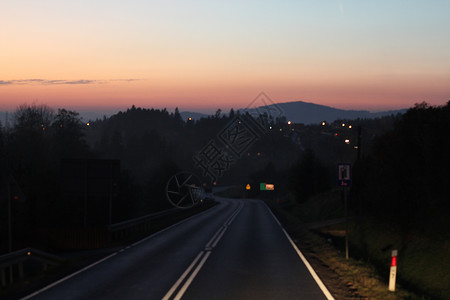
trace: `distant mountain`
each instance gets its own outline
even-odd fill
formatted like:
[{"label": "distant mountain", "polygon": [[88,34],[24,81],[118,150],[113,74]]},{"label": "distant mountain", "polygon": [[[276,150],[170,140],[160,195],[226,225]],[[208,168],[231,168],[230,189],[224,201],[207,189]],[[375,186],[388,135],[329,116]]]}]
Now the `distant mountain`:
[{"label": "distant mountain", "polygon": [[[344,110],[322,105],[300,101],[288,102],[259,107],[258,111],[270,110],[274,111],[274,105],[278,106],[275,111],[281,110],[282,114],[289,120],[295,123],[312,124],[317,124],[324,121],[328,122],[332,122],[338,119],[348,119],[348,120],[360,118],[374,118],[401,113],[405,113],[407,109],[376,112],[371,112],[364,110]],[[108,117],[115,114],[116,112],[112,110],[106,110],[101,112],[95,111],[82,110],[77,112],[79,112],[84,121],[99,119],[101,119],[105,116]],[[192,118],[194,120],[198,120],[212,115],[196,112],[184,111],[180,113],[184,121],[188,120],[188,118]],[[6,117],[6,112],[0,112],[0,121],[3,127],[5,125]],[[10,111],[8,119],[10,126],[13,124],[14,113]]]},{"label": "distant mountain", "polygon": [[[339,119],[346,119],[348,120],[360,118],[375,118],[400,113],[405,113],[408,109],[386,111],[373,113],[365,110],[347,110],[337,109],[332,107],[321,105],[300,101],[290,102],[274,104],[266,106],[262,106],[258,108],[258,111],[270,110],[271,111],[281,111],[288,121],[289,120],[295,123],[311,124],[320,123],[324,121],[328,122],[332,122]],[[276,105],[278,109],[274,109]]]}]

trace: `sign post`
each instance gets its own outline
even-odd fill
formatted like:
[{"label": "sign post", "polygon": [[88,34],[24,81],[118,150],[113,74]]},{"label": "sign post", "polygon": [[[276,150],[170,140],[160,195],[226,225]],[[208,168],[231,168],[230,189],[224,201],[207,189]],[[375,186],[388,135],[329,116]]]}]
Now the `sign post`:
[{"label": "sign post", "polygon": [[349,259],[349,255],[348,234],[348,217],[347,196],[347,192],[346,188],[351,187],[352,182],[351,179],[351,164],[349,163],[342,163],[338,164],[338,186],[343,187],[344,206],[345,218],[346,222],[345,231],[345,256],[347,260]]},{"label": "sign post", "polygon": [[395,292],[396,279],[397,265],[397,260],[398,250],[393,250],[391,254],[392,257],[391,260],[390,274],[389,281],[389,291],[394,292]]}]

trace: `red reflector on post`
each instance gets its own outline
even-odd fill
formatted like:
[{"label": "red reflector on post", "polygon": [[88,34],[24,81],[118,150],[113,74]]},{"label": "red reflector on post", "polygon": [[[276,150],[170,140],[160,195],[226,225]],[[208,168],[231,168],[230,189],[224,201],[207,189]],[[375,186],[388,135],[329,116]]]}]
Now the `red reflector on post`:
[{"label": "red reflector on post", "polygon": [[392,266],[397,266],[397,256],[393,256],[392,258],[391,265]]}]

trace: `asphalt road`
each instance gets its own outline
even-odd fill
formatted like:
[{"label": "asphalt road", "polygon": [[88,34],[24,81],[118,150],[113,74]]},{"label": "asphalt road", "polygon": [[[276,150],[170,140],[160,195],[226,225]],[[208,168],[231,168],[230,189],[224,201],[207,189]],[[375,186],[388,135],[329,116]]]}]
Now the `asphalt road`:
[{"label": "asphalt road", "polygon": [[302,254],[295,247],[278,222],[264,203],[260,200],[215,198],[221,203],[212,208],[110,255],[99,261],[22,299],[182,299],[333,299],[316,275],[314,271],[310,271],[302,258]]}]

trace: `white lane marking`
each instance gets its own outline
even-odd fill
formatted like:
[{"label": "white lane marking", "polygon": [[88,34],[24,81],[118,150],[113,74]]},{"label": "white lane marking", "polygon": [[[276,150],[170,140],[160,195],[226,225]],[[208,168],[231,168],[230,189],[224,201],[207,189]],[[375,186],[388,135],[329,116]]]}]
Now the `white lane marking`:
[{"label": "white lane marking", "polygon": [[229,226],[234,220],[241,210],[243,206],[242,202],[240,206],[238,209],[237,209],[234,215],[232,215],[226,223],[226,225],[228,225]]},{"label": "white lane marking", "polygon": [[197,275],[200,270],[201,269],[211,253],[210,251],[207,251],[205,256],[203,257],[201,261],[198,265],[197,267],[185,283],[178,293],[174,299],[175,300],[180,300],[181,298],[184,294],[189,286]]},{"label": "white lane marking", "polygon": [[192,269],[196,264],[205,252],[206,253],[200,262],[181,288],[173,299],[175,300],[179,300],[184,294],[201,269],[211,253],[212,248],[216,246],[223,236],[228,227],[231,223],[236,217],[242,209],[244,205],[241,201],[240,205],[217,231],[204,247],[206,252],[202,251],[180,277],[177,281],[166,294],[161,300],[168,300],[173,294]]},{"label": "white lane marking", "polygon": [[[208,209],[204,211],[182,220],[181,221],[163,229],[153,234],[138,241],[134,243],[129,246],[130,248],[140,244],[144,242],[149,239],[153,238],[155,236],[171,229],[176,226],[180,225],[186,222],[195,217],[198,217],[208,212],[212,212]],[[218,206],[215,206],[210,209],[213,209],[217,207]]]},{"label": "white lane marking", "polygon": [[161,230],[155,233],[121,249],[112,254],[97,261],[57,281],[37,291],[33,292],[33,293],[22,298],[19,300],[26,300],[38,295],[47,290],[81,273],[110,258],[122,252],[127,249],[131,248],[166,231],[191,219],[202,215],[210,211],[209,209],[197,214],[192,216],[172,225]]},{"label": "white lane marking", "polygon": [[177,281],[172,287],[166,294],[162,299],[162,300],[166,300],[170,298],[175,291],[185,278],[194,267],[199,259],[203,256],[204,252],[202,251],[201,251],[194,260],[191,264],[180,277]]},{"label": "white lane marking", "polygon": [[328,300],[334,300],[334,298],[323,283],[315,271],[298,248],[293,241],[286,231],[282,228],[283,231],[289,240],[291,244],[296,251],[299,256],[308,269],[314,279]]},{"label": "white lane marking", "polygon": [[216,246],[217,244],[223,236],[226,231],[228,227],[226,226],[225,226],[218,237],[215,241],[211,246],[211,248],[217,247]]},{"label": "white lane marking", "polygon": [[112,254],[85,267],[51,284],[23,298],[20,299],[23,300],[29,299],[40,294],[45,291],[69,279],[75,276],[80,273],[85,271],[91,268],[100,263],[105,261],[118,254],[118,252],[116,252]]},{"label": "white lane marking", "polygon": [[318,285],[328,300],[334,300],[334,298],[323,283],[315,271],[309,263],[303,254],[298,248],[289,235],[282,226],[278,219],[276,217],[272,212],[268,206],[266,204],[266,206],[270,213],[277,222],[286,236],[293,247],[299,256]]},{"label": "white lane marking", "polygon": [[210,248],[212,243],[213,243],[217,236],[220,234],[221,230],[223,230],[223,227],[221,227],[213,236],[206,245],[205,248]]},{"label": "white lane marking", "polygon": [[240,205],[225,222],[213,236],[207,244],[206,243],[205,249],[207,250],[211,250],[211,248],[215,247],[233,220],[234,220],[241,210],[243,206],[243,203],[240,203]]},{"label": "white lane marking", "polygon": [[227,228],[225,226],[221,226],[218,231],[214,234],[213,238],[206,244],[205,249],[209,250],[214,247],[223,235]]}]

